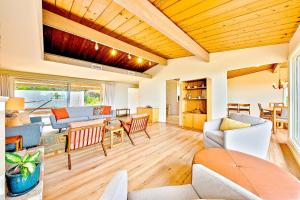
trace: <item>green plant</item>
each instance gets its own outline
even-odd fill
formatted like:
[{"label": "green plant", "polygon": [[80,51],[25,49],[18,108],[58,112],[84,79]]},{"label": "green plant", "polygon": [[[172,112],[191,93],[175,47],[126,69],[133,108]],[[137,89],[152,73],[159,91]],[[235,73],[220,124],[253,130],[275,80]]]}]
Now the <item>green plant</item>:
[{"label": "green plant", "polygon": [[12,164],[16,164],[16,166],[14,166],[13,174],[15,174],[20,173],[25,180],[29,175],[35,171],[37,164],[39,164],[39,158],[41,153],[40,151],[36,151],[31,155],[28,153],[27,153],[22,157],[19,155],[15,153],[6,152],[5,154],[5,158],[6,162]]}]

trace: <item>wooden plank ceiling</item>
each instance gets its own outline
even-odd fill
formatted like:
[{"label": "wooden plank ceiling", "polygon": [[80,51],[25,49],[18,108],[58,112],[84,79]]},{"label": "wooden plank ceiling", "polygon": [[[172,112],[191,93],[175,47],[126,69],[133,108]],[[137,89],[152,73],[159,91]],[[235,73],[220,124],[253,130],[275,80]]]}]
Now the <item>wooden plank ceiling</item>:
[{"label": "wooden plank ceiling", "polygon": [[233,70],[228,71],[227,74],[227,78],[229,79],[233,78],[250,74],[254,73],[268,70],[271,73],[275,73],[281,68],[286,68],[288,67],[287,63],[273,63],[275,64],[270,64],[258,66],[244,68]]},{"label": "wooden plank ceiling", "polygon": [[72,58],[106,65],[139,72],[143,72],[158,64],[153,62],[143,59],[141,63],[138,62],[138,57],[131,55],[130,60],[128,57],[128,53],[120,51],[116,51],[116,55],[112,56],[112,49],[106,46],[98,44],[98,50],[95,49],[95,42],[76,36],[66,32],[49,27],[44,25],[43,29],[44,41],[44,52],[59,55]]},{"label": "wooden plank ceiling", "polygon": [[[286,43],[289,41],[299,24],[300,18],[300,0],[216,0],[212,1],[206,0],[148,0],[154,5],[199,44],[209,52],[217,52],[229,50],[275,44]],[[56,13],[88,26],[97,30],[168,59],[192,55],[190,53],[168,38],[111,0],[43,0],[43,7],[48,10]]]}]

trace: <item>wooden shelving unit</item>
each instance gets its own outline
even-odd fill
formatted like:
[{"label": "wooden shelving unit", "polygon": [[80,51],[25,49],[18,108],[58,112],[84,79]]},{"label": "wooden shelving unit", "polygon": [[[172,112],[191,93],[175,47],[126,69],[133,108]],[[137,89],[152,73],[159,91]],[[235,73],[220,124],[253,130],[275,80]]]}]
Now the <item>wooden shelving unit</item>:
[{"label": "wooden shelving unit", "polygon": [[204,78],[206,79],[191,80],[182,82],[181,94],[182,102],[182,124],[183,128],[193,129],[203,131],[203,126],[205,121],[210,118],[210,106],[211,98],[210,100],[211,88],[211,80]]}]

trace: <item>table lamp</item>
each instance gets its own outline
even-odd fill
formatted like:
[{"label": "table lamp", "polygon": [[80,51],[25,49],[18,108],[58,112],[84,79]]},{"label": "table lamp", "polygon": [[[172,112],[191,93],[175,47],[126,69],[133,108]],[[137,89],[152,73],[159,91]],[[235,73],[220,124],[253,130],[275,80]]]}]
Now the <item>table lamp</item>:
[{"label": "table lamp", "polygon": [[25,106],[25,103],[24,98],[14,97],[10,97],[12,98],[9,98],[6,102],[5,108],[7,112],[8,113],[12,113],[10,114],[16,113],[20,110],[24,110]]},{"label": "table lamp", "polygon": [[6,127],[9,127],[22,125],[22,123],[18,116],[19,110],[24,110],[25,106],[24,98],[14,97],[10,97],[6,102],[5,108],[6,116]]}]

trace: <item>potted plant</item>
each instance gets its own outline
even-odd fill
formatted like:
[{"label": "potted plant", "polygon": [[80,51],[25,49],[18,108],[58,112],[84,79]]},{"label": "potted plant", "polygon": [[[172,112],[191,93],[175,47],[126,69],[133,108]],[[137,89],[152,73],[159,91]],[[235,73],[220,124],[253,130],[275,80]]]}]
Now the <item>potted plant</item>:
[{"label": "potted plant", "polygon": [[22,157],[19,155],[15,153],[11,153],[7,152],[5,154],[5,158],[6,162],[14,166],[6,171],[6,178],[7,186],[9,193],[10,196],[16,196],[21,195],[26,193],[32,189],[38,184],[40,176],[40,168],[41,164],[40,161],[40,157],[41,151],[37,151],[32,154],[27,153]]}]

